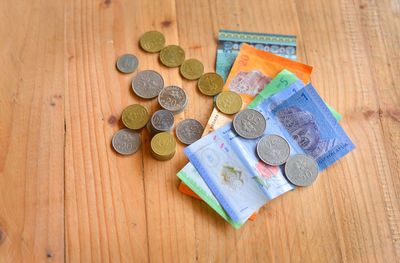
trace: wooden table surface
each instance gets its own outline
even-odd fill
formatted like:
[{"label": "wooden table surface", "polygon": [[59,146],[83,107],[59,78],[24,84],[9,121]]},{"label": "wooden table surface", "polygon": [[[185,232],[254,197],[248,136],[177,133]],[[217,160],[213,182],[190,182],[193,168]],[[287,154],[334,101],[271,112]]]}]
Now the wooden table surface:
[{"label": "wooden table surface", "polygon": [[[0,7],[0,262],[195,262],[399,262],[400,258],[400,52],[400,2],[393,0],[309,0],[267,1],[263,0],[231,1],[172,0],[144,1],[112,0],[20,1],[2,0]],[[177,69],[169,69],[159,65],[157,54],[147,54],[138,48],[138,38],[143,32],[156,29],[164,33],[168,44],[180,44],[189,56],[202,60],[207,71],[214,71],[217,41],[217,33],[220,28],[225,29],[298,35],[298,60],[314,66],[312,81],[322,97],[343,115],[342,125],[356,145],[357,149],[323,172],[312,186],[285,194],[262,208],[256,221],[247,223],[241,230],[235,230],[203,203],[177,191],[178,180],[175,174],[187,161],[179,144],[174,160],[162,162],[152,159],[149,152],[149,137],[146,131],[142,132],[143,148],[131,157],[121,157],[112,150],[110,142],[113,133],[121,127],[119,119],[123,108],[134,102],[143,103],[153,111],[157,108],[157,100],[142,101],[129,89],[133,74],[123,75],[115,70],[115,59],[125,52],[137,54],[140,61],[139,70],[153,69],[161,72],[167,84],[182,85],[190,96],[188,108],[177,119],[193,117],[205,124],[212,109],[212,100],[199,94],[193,81],[182,81]]]}]

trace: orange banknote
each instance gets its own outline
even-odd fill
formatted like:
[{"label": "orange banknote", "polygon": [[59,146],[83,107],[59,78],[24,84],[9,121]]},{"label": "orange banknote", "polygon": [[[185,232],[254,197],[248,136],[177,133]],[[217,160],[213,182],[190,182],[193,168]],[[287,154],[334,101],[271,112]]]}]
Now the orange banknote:
[{"label": "orange banknote", "polygon": [[[202,200],[201,197],[200,197],[194,192],[185,184],[182,182],[180,182],[178,189],[181,192],[185,194],[193,197],[197,199]],[[249,218],[249,220],[254,221],[256,219],[257,213],[253,213]]]},{"label": "orange banknote", "polygon": [[[295,74],[305,84],[309,82],[312,70],[311,66],[295,61],[264,51],[255,48],[247,44],[243,44],[233,65],[223,89],[224,91],[229,90],[239,93],[243,101],[243,108],[245,108],[264,88],[276,75],[284,69],[286,69]],[[225,115],[214,108],[203,132],[203,136],[222,126],[231,120],[233,116],[231,115]]]}]

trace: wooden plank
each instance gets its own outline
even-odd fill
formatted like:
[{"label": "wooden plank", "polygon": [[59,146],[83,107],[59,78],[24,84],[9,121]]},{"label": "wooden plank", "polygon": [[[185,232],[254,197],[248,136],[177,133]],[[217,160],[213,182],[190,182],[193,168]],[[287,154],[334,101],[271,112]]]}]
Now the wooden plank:
[{"label": "wooden plank", "polygon": [[146,212],[145,208],[142,166],[142,157],[140,153],[126,158],[116,155],[111,148],[111,135],[121,127],[119,120],[122,109],[133,102],[129,88],[129,82],[132,76],[119,74],[115,69],[115,59],[124,52],[136,53],[137,45],[131,41],[135,36],[127,35],[127,24],[125,20],[136,17],[136,23],[140,23],[139,16],[141,12],[137,5],[131,4],[128,11],[127,6],[120,2],[68,1],[66,17],[67,38],[66,51],[68,59],[67,66],[66,113],[66,228],[67,262],[97,262],[102,261],[125,262],[133,260],[142,262],[148,259]]},{"label": "wooden plank", "polygon": [[0,215],[0,262],[42,262],[50,260],[60,263],[64,258],[64,213],[63,209],[64,169],[64,72],[63,68],[64,62],[64,31],[63,17],[64,7],[62,2],[28,1],[0,1],[0,35],[1,39],[0,50],[1,73],[0,78]]}]

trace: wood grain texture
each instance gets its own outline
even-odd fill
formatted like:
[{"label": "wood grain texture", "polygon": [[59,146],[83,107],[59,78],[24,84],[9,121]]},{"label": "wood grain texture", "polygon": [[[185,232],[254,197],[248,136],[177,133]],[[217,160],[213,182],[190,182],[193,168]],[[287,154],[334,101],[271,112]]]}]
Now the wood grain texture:
[{"label": "wood grain texture", "polygon": [[[329,0],[247,1],[157,0],[145,1],[107,0],[35,1],[0,1],[0,92],[0,262],[281,262],[399,262],[400,258],[400,79],[400,2],[393,0]],[[120,113],[129,103],[143,103],[153,112],[158,108],[157,101],[139,99],[130,89],[130,82],[134,74],[122,75],[115,70],[115,59],[123,53],[134,53],[140,58],[139,70],[152,69],[162,72],[166,85],[176,84],[183,87],[189,95],[189,104],[186,110],[177,116],[176,123],[185,118],[195,118],[205,124],[212,109],[212,101],[197,91],[195,82],[182,80],[177,69],[168,69],[159,64],[157,54],[144,53],[138,46],[138,39],[144,31],[158,30],[164,33],[168,44],[179,44],[185,49],[187,57],[199,58],[204,64],[206,72],[214,71],[217,33],[220,28],[236,30],[294,34],[298,36],[298,60],[314,66],[312,81],[322,97],[343,115],[342,125],[357,146],[356,150],[324,171],[313,186],[288,193],[263,207],[254,222],[249,222],[239,230],[234,230],[204,203],[179,192],[176,173],[187,161],[179,143],[176,156],[169,162],[156,161],[151,157],[148,147],[150,139],[146,131],[142,131],[142,149],[131,157],[121,157],[112,150],[110,141],[113,133],[121,128]]]}]

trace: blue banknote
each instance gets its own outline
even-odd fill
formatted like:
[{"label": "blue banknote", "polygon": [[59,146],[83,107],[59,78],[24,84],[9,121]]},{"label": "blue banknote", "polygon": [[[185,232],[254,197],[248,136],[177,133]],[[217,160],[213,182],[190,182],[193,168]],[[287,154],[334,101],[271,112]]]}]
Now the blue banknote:
[{"label": "blue banknote", "polygon": [[246,43],[253,46],[258,49],[266,51],[291,59],[296,60],[296,36],[292,35],[286,35],[270,34],[246,32],[224,30],[220,30],[218,36],[218,43],[216,63],[216,72],[222,76],[225,81],[242,44]]},{"label": "blue banknote", "polygon": [[[294,188],[286,179],[283,174],[283,167],[269,166],[261,162],[256,155],[255,150],[258,140],[247,140],[237,136],[230,123],[199,140],[185,149],[185,153],[209,187],[218,201],[230,217],[236,222],[243,222],[253,213],[268,201]],[[262,113],[267,120],[267,127],[264,134],[276,134],[286,138],[291,148],[291,155],[304,152],[313,156],[316,160],[321,170],[332,164],[354,148],[353,144],[328,109],[311,84],[304,87],[301,82],[295,82],[291,86],[251,107]]]}]

